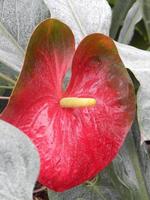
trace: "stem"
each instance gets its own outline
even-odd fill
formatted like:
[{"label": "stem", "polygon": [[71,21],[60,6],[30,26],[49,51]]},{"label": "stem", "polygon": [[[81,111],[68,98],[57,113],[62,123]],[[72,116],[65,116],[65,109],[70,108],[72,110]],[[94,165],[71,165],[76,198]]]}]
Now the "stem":
[{"label": "stem", "polygon": [[35,193],[43,192],[42,191],[46,190],[46,187],[44,186],[40,188],[33,191],[35,192],[32,193],[36,194]]},{"label": "stem", "polygon": [[9,97],[0,96],[0,101],[1,99],[4,100],[9,100],[11,98]]},{"label": "stem", "polygon": [[0,89],[13,89],[15,87],[11,86],[0,86]]},{"label": "stem", "polygon": [[9,82],[14,85],[15,85],[16,81],[15,81],[9,77],[8,77],[5,75],[1,73],[0,74],[0,78],[1,78]]}]

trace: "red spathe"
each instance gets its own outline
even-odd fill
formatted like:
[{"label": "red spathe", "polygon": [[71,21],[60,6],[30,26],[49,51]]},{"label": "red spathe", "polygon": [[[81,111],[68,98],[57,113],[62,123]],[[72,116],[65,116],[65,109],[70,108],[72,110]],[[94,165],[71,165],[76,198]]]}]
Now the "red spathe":
[{"label": "red spathe", "polygon": [[[73,34],[67,26],[59,21],[54,19],[48,19],[40,24],[33,33],[28,46],[22,71],[16,86],[11,97],[8,105],[2,114],[2,119],[6,120],[22,130],[33,142],[38,149],[41,161],[41,168],[39,177],[39,181],[47,187],[56,191],[63,191],[72,187],[80,184],[93,177],[110,163],[114,158],[118,152],[130,128],[134,118],[135,108],[135,99],[134,88],[128,74],[121,61],[114,43],[110,38],[101,34],[93,34],[86,37],[80,44],[75,53]],[[61,108],[59,104],[59,100],[64,97],[87,97],[96,99],[96,106],[83,108]],[[62,86],[63,78],[72,62],[72,75],[71,80],[67,89],[63,91]]]}]

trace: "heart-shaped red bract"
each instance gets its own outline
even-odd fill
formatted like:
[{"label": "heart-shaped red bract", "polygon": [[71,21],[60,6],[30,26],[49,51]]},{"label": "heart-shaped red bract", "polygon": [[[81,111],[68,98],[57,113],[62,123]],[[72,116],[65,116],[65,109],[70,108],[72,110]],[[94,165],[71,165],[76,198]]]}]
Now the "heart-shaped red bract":
[{"label": "heart-shaped red bract", "polygon": [[[135,97],[133,84],[119,56],[114,43],[111,38],[98,33],[87,36],[80,44],[75,53],[74,38],[72,32],[66,25],[59,21],[54,19],[47,19],[38,26],[31,37],[27,50],[23,67],[21,74],[8,104],[2,115],[2,119],[11,123],[23,131],[33,142],[38,149],[41,161],[41,168],[39,177],[39,181],[46,186],[57,191],[63,191],[79,184],[93,177],[113,160],[120,148],[131,126],[134,117],[135,109]],[[96,105],[92,107],[78,108],[62,108],[59,103],[60,99],[64,97],[88,97],[96,99]],[[67,89],[63,92],[62,85],[63,79],[66,72],[71,65],[72,62],[72,75],[71,80]]]}]

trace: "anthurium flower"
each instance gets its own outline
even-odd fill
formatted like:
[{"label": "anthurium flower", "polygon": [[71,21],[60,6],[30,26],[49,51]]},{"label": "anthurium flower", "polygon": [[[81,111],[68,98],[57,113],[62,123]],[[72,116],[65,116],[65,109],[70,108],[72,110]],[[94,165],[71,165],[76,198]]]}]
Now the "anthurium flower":
[{"label": "anthurium flower", "polygon": [[[75,52],[74,36],[68,26],[55,19],[47,19],[38,26],[32,35],[28,45],[23,68],[7,107],[2,114],[2,119],[13,124],[24,132],[33,142],[38,149],[41,161],[41,165],[39,181],[46,186],[57,191],[63,191],[72,187],[80,184],[93,177],[100,171],[106,167],[114,158],[118,152],[131,126],[134,117],[135,109],[135,101],[134,88],[131,80],[119,56],[114,43],[111,38],[98,33],[92,34],[83,39]],[[72,64],[72,76],[67,89],[63,90],[62,86],[64,77],[67,71]]]}]

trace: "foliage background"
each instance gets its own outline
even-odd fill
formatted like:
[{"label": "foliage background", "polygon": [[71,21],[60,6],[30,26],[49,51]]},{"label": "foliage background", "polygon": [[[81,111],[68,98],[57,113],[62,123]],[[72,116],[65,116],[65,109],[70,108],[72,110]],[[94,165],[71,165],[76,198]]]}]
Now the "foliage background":
[{"label": "foliage background", "polygon": [[[123,22],[127,14],[127,13],[132,6],[135,1],[136,3],[136,0],[125,0],[127,1],[121,0],[109,0],[109,3],[114,10],[113,15],[113,20],[111,28],[111,35],[116,41],[118,38],[118,37],[121,27],[122,29]],[[131,41],[130,40],[130,45],[131,45],[144,50],[150,50],[150,44],[149,37],[150,33],[148,29],[147,31],[146,24],[148,20],[149,22],[150,18],[148,17],[145,19],[141,19],[135,26],[134,30],[134,34]],[[145,16],[146,14],[146,13],[150,12],[150,5],[146,5],[148,6],[145,6]],[[120,21],[120,23],[116,28],[116,21]],[[145,4],[149,1],[141,0],[146,2],[145,3]]]}]

